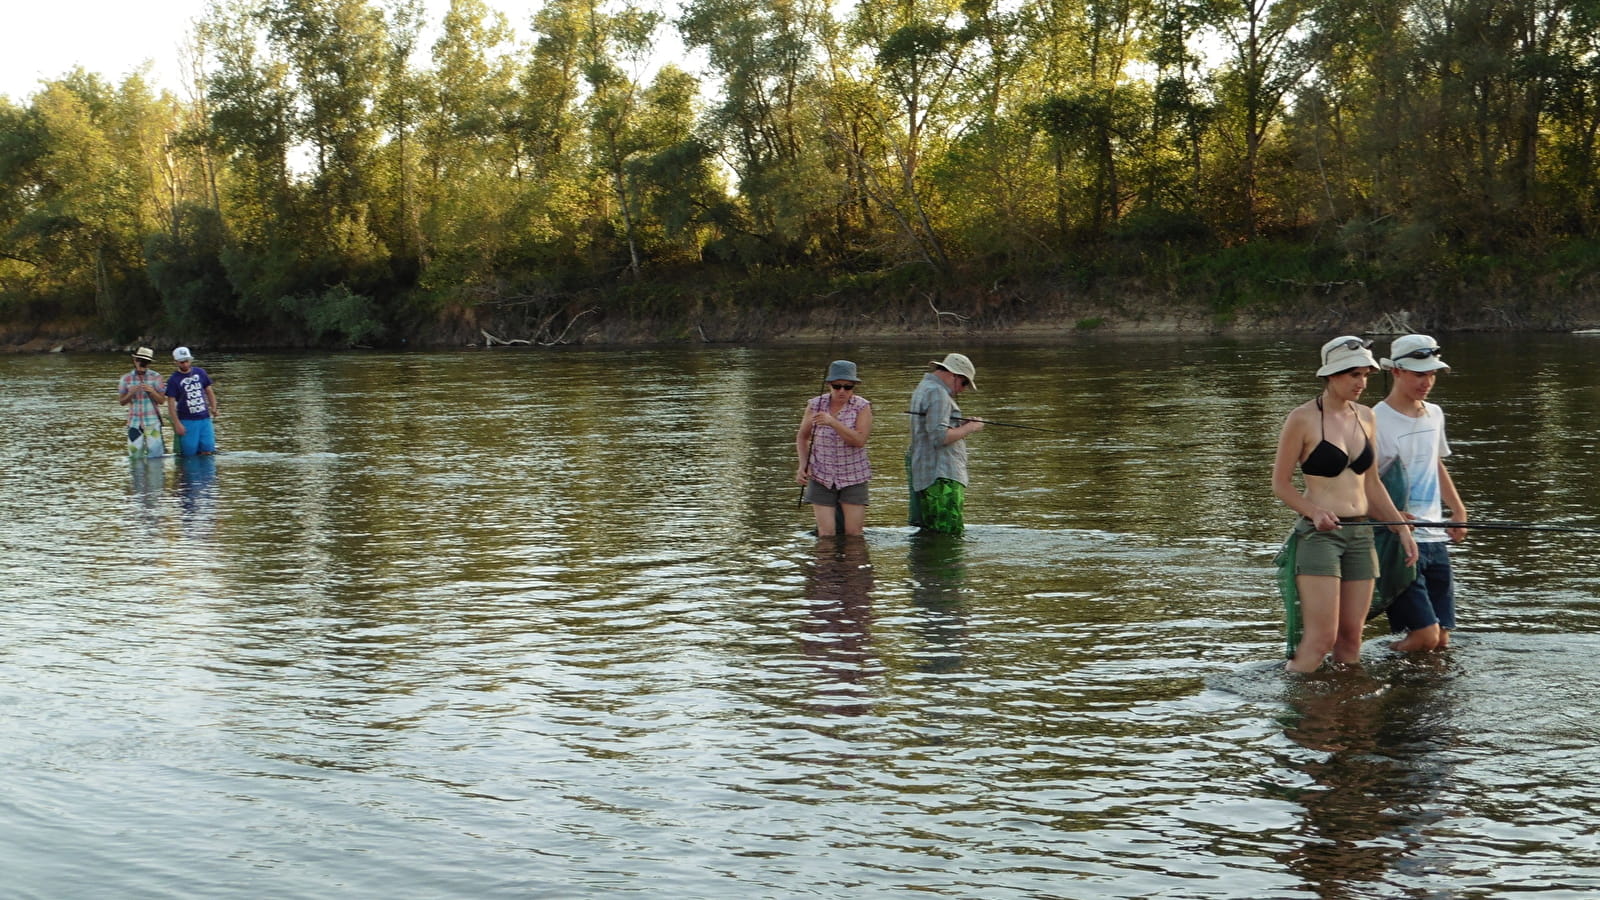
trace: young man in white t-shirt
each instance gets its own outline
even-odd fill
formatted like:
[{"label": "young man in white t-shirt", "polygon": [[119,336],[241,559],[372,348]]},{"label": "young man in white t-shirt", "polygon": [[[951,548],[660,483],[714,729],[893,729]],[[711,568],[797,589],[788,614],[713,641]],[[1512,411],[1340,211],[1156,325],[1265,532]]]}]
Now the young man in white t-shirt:
[{"label": "young man in white t-shirt", "polygon": [[[1390,356],[1379,361],[1393,379],[1391,390],[1374,408],[1378,424],[1378,465],[1380,474],[1399,464],[1405,475],[1408,496],[1400,507],[1407,517],[1422,521],[1443,521],[1447,509],[1450,521],[1465,522],[1468,515],[1444,462],[1451,453],[1445,434],[1445,418],[1441,407],[1427,400],[1440,372],[1449,370],[1437,342],[1428,335],[1408,334],[1393,341]],[[1420,528],[1413,531],[1419,550],[1416,579],[1386,609],[1392,632],[1406,635],[1393,645],[1396,650],[1407,651],[1444,649],[1455,624],[1453,581],[1447,544],[1465,540],[1466,528]]]}]

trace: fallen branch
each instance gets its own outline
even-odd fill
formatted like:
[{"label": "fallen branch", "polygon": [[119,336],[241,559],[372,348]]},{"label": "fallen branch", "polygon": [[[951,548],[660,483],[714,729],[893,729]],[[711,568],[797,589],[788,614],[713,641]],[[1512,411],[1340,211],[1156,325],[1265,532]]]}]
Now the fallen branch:
[{"label": "fallen branch", "polygon": [[544,342],[542,346],[551,346],[557,344],[563,343],[566,335],[572,328],[580,318],[591,313],[595,313],[600,310],[596,307],[591,307],[580,312],[573,317],[561,334],[553,340],[548,342]]},{"label": "fallen branch", "polygon": [[530,341],[522,339],[503,339],[491,334],[485,330],[479,330],[484,339],[486,347],[492,347],[498,345],[531,345]]},{"label": "fallen branch", "polygon": [[1330,292],[1335,288],[1353,286],[1365,288],[1364,282],[1360,280],[1319,282],[1315,283],[1289,279],[1274,278],[1268,279],[1268,283],[1287,285],[1300,288],[1309,288],[1321,290],[1325,293]]},{"label": "fallen branch", "polygon": [[967,321],[968,317],[962,315],[954,312],[939,310],[934,303],[934,299],[932,293],[924,293],[932,310],[936,313],[936,323],[943,321],[939,317],[946,316],[950,316],[961,322]]}]

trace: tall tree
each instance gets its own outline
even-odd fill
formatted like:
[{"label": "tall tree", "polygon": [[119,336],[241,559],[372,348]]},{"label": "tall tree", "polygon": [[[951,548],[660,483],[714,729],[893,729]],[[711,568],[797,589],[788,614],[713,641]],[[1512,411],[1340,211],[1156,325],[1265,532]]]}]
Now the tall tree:
[{"label": "tall tree", "polygon": [[1236,169],[1231,183],[1238,199],[1238,231],[1247,238],[1254,238],[1260,230],[1262,211],[1259,177],[1263,147],[1285,108],[1285,104],[1309,68],[1309,62],[1295,43],[1307,0],[1217,0],[1212,8],[1215,30],[1227,47],[1227,58],[1218,75],[1220,134],[1229,142]]},{"label": "tall tree", "polygon": [[[838,197],[843,189],[824,156],[815,33],[829,26],[829,11],[811,0],[764,2],[756,0],[696,0],[685,5],[677,25],[688,47],[702,49],[720,90],[707,115],[707,131],[723,149],[750,217],[750,228],[762,248],[779,258],[799,259],[831,225],[827,197]],[[750,261],[765,261],[769,255],[754,250]]]},{"label": "tall tree", "polygon": [[920,259],[941,272],[949,272],[951,261],[929,212],[920,168],[934,138],[942,142],[967,111],[958,106],[958,78],[971,50],[972,34],[965,29],[958,10],[937,0],[897,0],[888,4],[860,4],[849,31],[862,48],[872,54],[872,65],[858,76],[865,83],[879,86],[881,98],[866,110],[891,158],[882,161],[866,160],[863,167],[873,199],[898,222],[900,234]]},{"label": "tall tree", "polygon": [[626,271],[635,280],[642,276],[639,211],[630,172],[633,157],[645,148],[637,128],[641,88],[634,75],[645,63],[653,45],[653,37],[662,20],[660,14],[625,5],[613,11],[603,10],[599,0],[582,0],[584,14],[579,46],[582,72],[589,91],[586,107],[593,164],[609,186],[613,212],[620,227],[622,240],[627,254]]},{"label": "tall tree", "polygon": [[144,272],[143,237],[160,224],[158,179],[165,135],[176,128],[169,106],[152,96],[140,75],[133,75],[116,88],[80,69],[59,80],[46,82],[26,110],[6,109],[6,137],[0,145],[0,183],[5,189],[0,210],[6,233],[3,289],[20,292],[20,299],[44,300],[60,316],[94,316],[106,327],[124,337],[157,305]]}]

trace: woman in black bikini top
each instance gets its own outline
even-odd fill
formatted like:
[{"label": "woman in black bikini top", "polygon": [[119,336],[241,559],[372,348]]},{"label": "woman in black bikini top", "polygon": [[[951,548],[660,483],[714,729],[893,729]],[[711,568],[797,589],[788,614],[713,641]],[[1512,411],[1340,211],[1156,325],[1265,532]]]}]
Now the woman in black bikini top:
[{"label": "woman in black bikini top", "polygon": [[1375,460],[1371,437],[1357,420],[1366,441],[1363,451],[1352,462],[1345,450],[1326,440],[1326,428],[1322,397],[1318,395],[1315,402],[1319,413],[1319,420],[1322,426],[1322,440],[1301,463],[1300,467],[1303,474],[1324,477],[1335,477],[1347,468],[1358,474],[1364,474]]},{"label": "woman in black bikini top", "polygon": [[[1370,527],[1351,524],[1371,514],[1381,521],[1399,521],[1402,517],[1379,480],[1375,464],[1376,420],[1371,410],[1357,403],[1370,373],[1378,368],[1364,341],[1357,337],[1339,337],[1322,346],[1322,391],[1315,400],[1301,404],[1288,415],[1280,433],[1272,476],[1274,494],[1303,518],[1285,547],[1294,551],[1293,581],[1296,595],[1291,608],[1297,614],[1302,632],[1287,667],[1291,672],[1308,673],[1320,668],[1330,653],[1335,663],[1358,663],[1366,617],[1378,568]],[[1327,413],[1335,414],[1336,433],[1350,445],[1348,423],[1352,417],[1365,443],[1356,458],[1327,438]],[[1395,526],[1409,563],[1414,563],[1417,550],[1409,528]],[[1304,491],[1295,485],[1294,472],[1297,465],[1304,477]]]}]

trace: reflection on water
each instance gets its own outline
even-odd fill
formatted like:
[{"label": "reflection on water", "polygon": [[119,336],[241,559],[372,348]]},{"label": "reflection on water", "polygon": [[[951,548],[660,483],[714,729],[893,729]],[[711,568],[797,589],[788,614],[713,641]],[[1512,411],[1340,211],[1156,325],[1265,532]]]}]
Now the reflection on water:
[{"label": "reflection on water", "polygon": [[815,554],[806,567],[806,595],[808,607],[801,633],[805,653],[818,661],[817,671],[829,680],[817,689],[816,711],[850,716],[870,711],[873,678],[883,672],[883,664],[874,656],[871,635],[873,572],[867,543],[863,537],[840,534],[818,539]]},{"label": "reflection on water", "polygon": [[217,458],[209,456],[176,457],[177,477],[177,490],[180,508],[184,513],[184,527],[192,534],[202,534],[212,526],[215,517],[217,468]]},{"label": "reflection on water", "polygon": [[924,649],[918,653],[920,671],[942,674],[961,670],[966,626],[964,587],[966,576],[963,537],[932,533],[917,533],[908,542],[907,567],[912,581],[911,602],[919,611],[915,628],[923,639]]},{"label": "reflection on water", "polygon": [[130,495],[137,515],[142,521],[151,522],[156,518],[165,486],[165,473],[166,469],[163,458],[136,458],[130,457],[128,461],[131,487]]},{"label": "reflection on water", "polygon": [[1381,665],[1375,671],[1359,668],[1322,672],[1292,685],[1287,699],[1291,710],[1283,719],[1288,738],[1317,753],[1299,765],[1311,783],[1292,794],[1305,810],[1296,844],[1281,859],[1324,896],[1359,895],[1399,868],[1414,875],[1432,874],[1415,856],[1426,843],[1425,830],[1448,814],[1437,805],[1453,768],[1446,753],[1458,742],[1449,715],[1450,653],[1422,655]]},{"label": "reflection on water", "polygon": [[[1290,515],[1269,495],[1268,468],[1281,416],[1316,390],[1313,341],[1172,340],[966,347],[985,377],[973,413],[1059,431],[987,430],[973,439],[968,532],[961,538],[909,534],[900,467],[879,465],[865,538],[814,539],[810,510],[795,507],[792,412],[806,397],[794,375],[844,355],[883,373],[872,396],[885,410],[910,393],[934,349],[901,345],[402,355],[218,355],[209,368],[230,396],[228,446],[219,457],[129,463],[112,390],[121,359],[59,355],[0,358],[11,440],[1,443],[0,542],[20,567],[0,591],[0,894],[11,897],[427,897],[549,896],[1088,898],[1496,898],[1510,892],[1600,894],[1592,661],[1600,652],[1600,565],[1590,543],[1557,534],[1479,534],[1453,555],[1462,625],[1448,654],[1401,660],[1372,632],[1361,670],[1286,680],[1270,562]],[[1516,521],[1592,522],[1594,347],[1571,338],[1457,336],[1437,397],[1451,415],[1452,473],[1478,516]],[[892,464],[905,448],[906,422],[880,415],[871,452]]]}]

